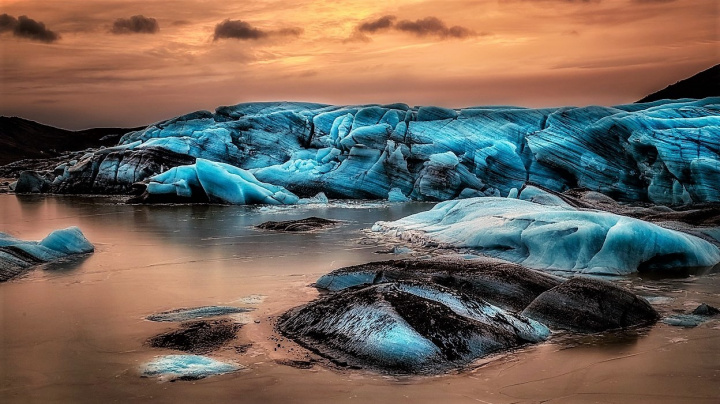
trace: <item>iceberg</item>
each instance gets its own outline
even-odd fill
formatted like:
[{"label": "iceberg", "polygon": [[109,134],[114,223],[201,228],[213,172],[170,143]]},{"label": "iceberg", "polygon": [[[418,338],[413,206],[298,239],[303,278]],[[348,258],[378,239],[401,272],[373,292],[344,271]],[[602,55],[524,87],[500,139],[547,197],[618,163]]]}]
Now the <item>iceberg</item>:
[{"label": "iceberg", "polygon": [[32,266],[74,255],[94,252],[94,246],[88,241],[77,226],[64,229],[54,231],[40,241],[27,241],[21,240],[4,233],[0,233],[0,282],[6,281],[20,274]]},{"label": "iceberg", "polygon": [[[479,196],[506,196],[530,183],[558,192],[583,187],[621,201],[651,202],[668,206],[720,201],[720,97],[697,100],[671,100],[611,107],[569,107],[550,109],[528,109],[513,107],[476,107],[456,109],[433,107],[409,107],[403,104],[339,106],[289,102],[252,103],[221,107],[214,112],[200,111],[150,125],[144,129],[126,134],[116,147],[89,153],[74,165],[66,164],[60,174],[49,173],[48,184],[38,182],[36,176],[28,175],[18,184],[22,190],[65,193],[130,193],[134,183],[150,181],[155,192],[184,196],[196,191],[197,180],[184,169],[171,174],[179,179],[158,181],[156,176],[176,167],[195,164],[196,159],[202,161],[195,172],[227,172],[212,187],[230,187],[228,195],[213,189],[214,195],[232,204],[249,200],[238,195],[249,186],[236,178],[268,190],[251,203],[286,203],[322,192],[331,198],[438,201]],[[280,196],[269,186],[284,188]]]},{"label": "iceberg", "polygon": [[531,268],[568,274],[626,275],[638,271],[677,271],[681,269],[712,267],[720,263],[720,249],[709,242],[694,236],[665,228],[640,220],[605,212],[577,209],[567,206],[550,206],[511,198],[473,198],[441,202],[429,211],[415,214],[393,222],[377,222],[371,229],[414,243],[449,246],[456,248],[472,248],[484,254],[517,263]]}]

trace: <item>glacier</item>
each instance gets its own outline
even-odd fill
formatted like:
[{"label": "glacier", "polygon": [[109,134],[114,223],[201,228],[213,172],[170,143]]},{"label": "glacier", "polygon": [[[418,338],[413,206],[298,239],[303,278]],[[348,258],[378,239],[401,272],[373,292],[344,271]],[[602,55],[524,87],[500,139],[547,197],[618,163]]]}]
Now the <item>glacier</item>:
[{"label": "glacier", "polygon": [[377,222],[371,230],[415,243],[474,249],[484,254],[517,263],[527,267],[567,274],[625,275],[638,271],[677,271],[682,268],[710,268],[720,263],[720,250],[716,245],[697,237],[640,220],[607,212],[577,209],[569,206],[544,205],[519,199],[486,197],[441,202],[429,211],[418,213],[393,222]]},{"label": "glacier", "polygon": [[[323,191],[330,198],[442,201],[461,197],[506,196],[530,183],[558,192],[573,188],[586,188],[622,201],[675,205],[720,201],[720,97],[697,100],[668,100],[611,107],[573,107],[538,109],[511,107],[476,107],[453,109],[434,107],[410,107],[404,104],[341,106],[293,102],[249,103],[217,108],[215,112],[201,111],[162,121],[123,136],[117,146],[87,153],[78,162],[69,162],[46,176],[47,183],[23,188],[38,192],[75,193],[115,193],[144,192],[189,199],[202,187],[209,199],[229,203],[293,203]],[[220,175],[217,184],[207,177],[212,173]],[[217,190],[228,185],[228,195]]]},{"label": "glacier", "polygon": [[79,228],[74,226],[69,228],[53,231],[41,241],[29,241],[21,240],[4,233],[0,233],[0,282],[6,281],[20,274],[31,267],[40,264],[56,260],[73,255],[90,253],[94,251],[94,247],[85,237]]}]

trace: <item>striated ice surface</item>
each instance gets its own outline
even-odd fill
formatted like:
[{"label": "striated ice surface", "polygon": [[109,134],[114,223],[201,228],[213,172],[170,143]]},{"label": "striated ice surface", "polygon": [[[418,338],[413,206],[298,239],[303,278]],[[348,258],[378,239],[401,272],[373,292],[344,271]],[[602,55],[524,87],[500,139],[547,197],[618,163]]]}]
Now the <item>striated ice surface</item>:
[{"label": "striated ice surface", "polygon": [[170,381],[179,379],[192,380],[204,378],[210,376],[233,372],[241,369],[241,366],[232,363],[222,362],[205,356],[195,355],[168,355],[159,357],[144,365],[141,370],[141,375],[145,377],[158,377],[162,380],[166,381]]},{"label": "striated ice surface", "polygon": [[393,222],[377,222],[371,229],[414,242],[446,244],[455,247],[477,249],[486,254],[537,269],[591,274],[620,275],[640,271],[665,271],[682,268],[711,267],[720,263],[720,250],[715,245],[696,237],[636,219],[599,211],[580,211],[569,207],[542,205],[528,201],[505,198],[473,198],[443,202],[429,211],[415,214]]},{"label": "striated ice surface", "polygon": [[225,163],[218,163],[203,159],[198,159],[194,165],[176,167],[156,176],[150,178],[147,188],[147,192],[152,195],[158,195],[169,194],[188,198],[199,197],[205,197],[211,202],[216,202],[234,204],[269,204],[273,205],[298,203],[299,198],[282,187],[260,182],[250,172]]},{"label": "striated ice surface", "polygon": [[[700,100],[675,100],[611,107],[570,107],[555,109],[528,109],[512,107],[474,107],[454,110],[436,107],[409,107],[405,104],[340,106],[286,102],[242,104],[219,108],[214,112],[200,111],[154,124],[142,130],[125,134],[118,147],[90,153],[74,166],[66,166],[49,188],[54,192],[116,192],[129,189],[130,185],[196,158],[206,162],[225,163],[252,173],[254,180],[220,165],[200,164],[213,173],[227,172],[217,184],[234,189],[226,200],[236,204],[248,200],[239,196],[236,176],[267,189],[270,184],[288,190],[275,197],[275,190],[253,202],[282,203],[295,200],[286,193],[308,198],[322,191],[330,198],[413,200],[439,201],[480,196],[506,196],[530,182],[556,192],[581,186],[621,200],[670,205],[720,201],[720,97]],[[188,194],[200,179],[182,169],[152,186],[154,192]]]}]

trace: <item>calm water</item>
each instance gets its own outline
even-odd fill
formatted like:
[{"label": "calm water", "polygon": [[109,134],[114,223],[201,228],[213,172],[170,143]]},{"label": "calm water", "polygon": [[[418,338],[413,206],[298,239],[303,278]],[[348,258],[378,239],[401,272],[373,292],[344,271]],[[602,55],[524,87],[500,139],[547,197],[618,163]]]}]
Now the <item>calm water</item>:
[{"label": "calm water", "polygon": [[[106,198],[0,196],[0,230],[24,239],[41,239],[52,230],[77,224],[96,247],[94,255],[41,267],[22,278],[0,285],[0,402],[244,402],[253,403],[424,402],[443,403],[580,402],[717,403],[720,398],[720,322],[710,322],[689,330],[659,324],[650,330],[583,337],[559,336],[550,342],[485,360],[476,368],[438,377],[393,378],[361,371],[342,371],[316,366],[306,371],[278,364],[276,360],[304,357],[302,349],[285,340],[278,350],[272,323],[275,317],[290,308],[313,299],[318,293],[308,285],[321,275],[338,267],[391,258],[373,252],[388,246],[379,245],[362,231],[378,220],[392,220],[432,207],[427,204],[385,205],[341,205],[336,207],[271,209],[217,206],[127,206]],[[211,355],[243,364],[248,370],[193,382],[164,383],[139,377],[139,366],[157,355],[176,352],[147,348],[144,340],[176,326],[143,320],[149,314],[170,309],[218,304],[253,307],[235,345],[253,344],[246,354],[229,347]],[[701,301],[720,306],[720,277],[713,275],[696,278],[644,281],[637,278],[622,281],[642,295],[670,297],[659,311],[690,310]],[[297,219],[314,215],[344,221],[343,226],[313,234],[281,234],[255,230],[253,226],[265,221]]]}]

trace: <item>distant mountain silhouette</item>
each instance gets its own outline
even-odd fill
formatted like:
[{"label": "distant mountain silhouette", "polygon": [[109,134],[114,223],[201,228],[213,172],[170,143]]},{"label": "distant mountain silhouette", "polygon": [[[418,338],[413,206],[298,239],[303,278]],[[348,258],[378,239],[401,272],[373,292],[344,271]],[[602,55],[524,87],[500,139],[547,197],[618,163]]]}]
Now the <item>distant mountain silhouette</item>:
[{"label": "distant mountain silhouette", "polygon": [[78,131],[71,131],[41,124],[36,122],[17,117],[8,117],[0,116],[0,166],[22,159],[43,158],[53,157],[64,151],[71,151],[115,145],[121,136],[126,133],[141,128],[97,128]]},{"label": "distant mountain silhouette", "polygon": [[712,67],[689,78],[682,80],[663,89],[647,96],[636,102],[650,102],[665,99],[671,99],[690,98],[699,99],[714,96],[720,96],[720,64]]}]

